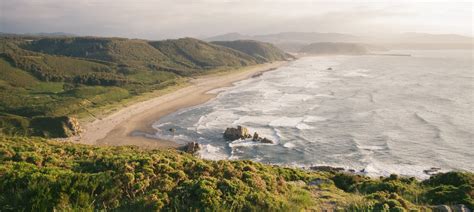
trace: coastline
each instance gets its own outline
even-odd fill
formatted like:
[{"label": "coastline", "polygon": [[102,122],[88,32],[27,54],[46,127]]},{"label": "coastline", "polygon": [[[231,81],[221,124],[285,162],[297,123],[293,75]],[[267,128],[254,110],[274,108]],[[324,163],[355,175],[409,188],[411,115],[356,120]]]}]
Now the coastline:
[{"label": "coastline", "polygon": [[152,124],[163,116],[172,113],[181,109],[204,103],[217,96],[207,92],[216,89],[230,86],[235,82],[250,78],[260,73],[273,70],[279,67],[286,65],[289,61],[277,61],[275,62],[241,68],[240,70],[229,72],[222,72],[198,77],[189,81],[189,85],[166,94],[124,107],[105,117],[88,122],[83,125],[84,132],[79,136],[73,137],[68,140],[73,142],[92,145],[110,146],[133,145],[145,148],[153,149],[160,148],[176,148],[181,146],[176,142],[147,137],[155,133]]}]

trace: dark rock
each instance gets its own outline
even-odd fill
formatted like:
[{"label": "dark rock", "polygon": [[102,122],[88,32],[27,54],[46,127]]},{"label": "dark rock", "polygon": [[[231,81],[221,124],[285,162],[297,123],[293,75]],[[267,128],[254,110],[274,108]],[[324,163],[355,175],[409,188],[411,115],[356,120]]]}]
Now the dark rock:
[{"label": "dark rock", "polygon": [[435,205],[437,206],[432,206],[431,208],[433,212],[452,212],[451,208],[449,206],[445,205]]},{"label": "dark rock", "polygon": [[80,125],[77,119],[73,117],[63,116],[57,117],[35,117],[31,120],[30,125],[34,129],[33,135],[44,136],[42,137],[59,138],[63,138],[78,135],[82,132]]},{"label": "dark rock", "polygon": [[433,167],[429,168],[431,169],[423,170],[423,172],[428,175],[433,175],[439,173],[439,172],[441,169],[442,168]]},{"label": "dark rock", "polygon": [[199,143],[195,142],[191,142],[189,143],[185,146],[185,150],[187,153],[194,154],[201,149],[201,147]]},{"label": "dark rock", "polygon": [[328,70],[334,70],[330,67],[328,68],[326,69]]},{"label": "dark rock", "polygon": [[257,132],[255,132],[253,136],[252,141],[259,141],[260,138]]},{"label": "dark rock", "polygon": [[174,128],[170,128],[169,131],[173,133],[177,132],[176,131],[176,129]]},{"label": "dark rock", "polygon": [[259,141],[262,143],[273,143],[273,141],[269,139],[265,138],[264,138]]},{"label": "dark rock", "polygon": [[224,138],[227,140],[234,141],[232,140],[243,139],[252,138],[247,128],[241,126],[237,126],[237,128],[227,128],[224,133]]},{"label": "dark rock", "polygon": [[310,169],[316,171],[333,172],[341,172],[345,171],[345,169],[340,167],[323,166],[311,166]]}]

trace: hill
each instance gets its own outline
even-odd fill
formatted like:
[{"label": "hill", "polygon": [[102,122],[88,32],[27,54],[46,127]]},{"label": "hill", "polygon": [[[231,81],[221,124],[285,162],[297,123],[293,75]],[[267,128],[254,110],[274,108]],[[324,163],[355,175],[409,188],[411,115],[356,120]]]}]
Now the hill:
[{"label": "hill", "polygon": [[[248,66],[274,60],[275,58],[264,60],[260,57],[255,57],[243,52],[191,38],[186,38],[174,40],[152,41],[118,38],[74,37],[36,37],[9,36],[0,38],[0,100],[0,131],[9,134],[25,134],[52,137],[62,137],[61,133],[52,128],[48,130],[40,129],[33,123],[41,123],[45,118],[51,121],[70,120],[65,117],[80,114],[90,114],[90,109],[107,105],[150,91],[177,84],[187,77]],[[69,126],[69,123],[56,123],[56,126]]]},{"label": "hill", "polygon": [[233,50],[216,45],[211,44],[206,42],[191,38],[182,38],[184,39],[150,42],[149,44],[167,56],[169,60],[177,64],[193,69],[212,68],[230,66],[228,67],[237,66],[242,66],[253,65],[258,63],[257,59],[249,55],[242,52]]},{"label": "hill", "polygon": [[234,41],[215,41],[211,43],[231,48],[238,51],[243,52],[254,57],[258,59],[262,62],[266,62],[280,60],[285,60],[292,57],[292,56],[284,52],[273,45],[269,43],[255,41],[249,40],[238,40]]},{"label": "hill", "polygon": [[247,211],[298,211],[305,210],[386,211],[429,210],[429,205],[446,204],[464,204],[471,209],[474,205],[473,196],[474,175],[470,173],[452,172],[435,175],[429,179],[421,182],[414,179],[393,175],[376,179],[359,175],[337,172],[312,171],[274,166],[248,161],[206,161],[176,150],[142,150],[135,147],[97,147],[44,140],[39,138],[8,137],[0,136],[0,211],[83,211],[106,210],[133,211],[167,210],[180,211],[212,211],[216,210]]},{"label": "hill", "polygon": [[361,38],[350,34],[332,33],[305,32],[304,32],[281,32],[281,33],[258,35],[244,35],[237,33],[230,33],[207,38],[204,40],[209,41],[222,41],[245,40],[253,40],[265,42],[269,42],[274,44],[283,43],[302,43],[306,44],[318,42],[357,42],[361,40]]}]

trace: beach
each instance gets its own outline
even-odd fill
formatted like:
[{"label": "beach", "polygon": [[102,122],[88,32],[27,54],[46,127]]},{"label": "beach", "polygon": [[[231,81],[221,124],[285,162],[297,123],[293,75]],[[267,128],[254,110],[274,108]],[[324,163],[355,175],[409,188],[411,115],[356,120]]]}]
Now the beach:
[{"label": "beach", "polygon": [[210,91],[219,88],[231,86],[234,82],[246,79],[264,71],[268,71],[287,64],[289,62],[283,61],[278,62],[268,63],[250,67],[245,67],[237,71],[213,74],[191,79],[188,86],[164,95],[160,96],[122,108],[111,114],[103,118],[97,119],[83,124],[83,131],[80,136],[73,137],[69,141],[92,145],[116,146],[125,145],[133,145],[145,148],[177,148],[179,145],[173,141],[161,140],[146,135],[153,135],[155,132],[151,125],[163,116],[181,109],[205,103],[217,95],[208,93]]}]

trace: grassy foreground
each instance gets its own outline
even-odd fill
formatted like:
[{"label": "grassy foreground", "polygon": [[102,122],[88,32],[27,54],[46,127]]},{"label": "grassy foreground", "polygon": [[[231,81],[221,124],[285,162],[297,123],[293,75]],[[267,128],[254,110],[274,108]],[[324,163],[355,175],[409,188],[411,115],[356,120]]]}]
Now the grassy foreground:
[{"label": "grassy foreground", "polygon": [[393,175],[387,178],[375,179],[351,174],[308,171],[267,165],[249,161],[213,161],[203,160],[186,153],[175,150],[142,150],[135,147],[98,147],[56,142],[40,138],[12,137],[0,135],[0,211],[31,211],[76,210],[81,211],[104,210],[124,210],[135,211],[164,210],[181,211],[210,210],[290,211],[331,209],[357,211],[391,211],[430,210],[428,205],[445,204],[464,204],[471,209],[474,204],[473,195],[474,173],[453,172],[440,174],[421,182],[413,178],[404,178]]}]

